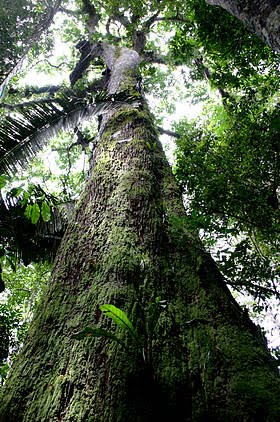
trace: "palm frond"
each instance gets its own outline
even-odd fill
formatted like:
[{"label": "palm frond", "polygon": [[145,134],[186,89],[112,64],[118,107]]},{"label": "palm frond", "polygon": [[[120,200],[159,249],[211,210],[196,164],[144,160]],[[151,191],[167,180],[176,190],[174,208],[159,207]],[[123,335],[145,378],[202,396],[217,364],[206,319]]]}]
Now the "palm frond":
[{"label": "palm frond", "polygon": [[25,166],[28,162],[30,157],[33,157],[45,144],[49,139],[57,135],[60,131],[69,130],[75,127],[83,119],[90,116],[96,111],[96,107],[87,103],[83,98],[74,99],[69,95],[60,93],[60,97],[52,100],[40,101],[33,101],[17,109],[11,111],[0,123],[0,164],[1,172],[6,172],[11,173],[17,170],[19,166]]},{"label": "palm frond", "polygon": [[33,101],[16,105],[10,107],[10,112],[0,123],[0,173],[12,173],[20,167],[26,166],[31,158],[46,144],[47,140],[58,135],[60,131],[70,130],[75,128],[82,120],[94,115],[98,115],[112,109],[117,109],[126,103],[138,107],[140,104],[138,96],[134,96],[129,93],[123,92],[117,94],[111,95],[104,91],[99,91],[95,97],[95,103],[89,102],[87,96],[87,92],[83,91],[79,92],[70,90],[60,94],[57,98]]}]

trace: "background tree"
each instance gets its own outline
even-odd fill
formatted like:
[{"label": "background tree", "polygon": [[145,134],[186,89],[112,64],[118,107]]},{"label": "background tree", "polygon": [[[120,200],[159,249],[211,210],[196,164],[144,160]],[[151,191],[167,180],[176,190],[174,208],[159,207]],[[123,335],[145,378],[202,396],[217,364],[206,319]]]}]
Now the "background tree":
[{"label": "background tree", "polygon": [[243,23],[276,51],[280,51],[280,36],[279,27],[280,13],[279,4],[272,0],[268,0],[260,2],[256,0],[252,1],[243,1],[242,4],[235,0],[207,0],[207,3],[213,5],[220,6],[239,19]]},{"label": "background tree", "polygon": [[[99,125],[97,142],[93,153],[88,180],[60,247],[51,281],[36,314],[25,344],[3,392],[1,420],[104,420],[108,421],[170,419],[180,417],[186,420],[254,420],[258,419],[277,420],[279,381],[275,362],[269,354],[261,334],[230,294],[214,262],[204,249],[195,232],[190,229],[177,185],[158,142],[158,134],[141,90],[138,69],[141,61],[162,62],[163,58],[155,42],[148,43],[150,29],[158,22],[181,22],[189,9],[180,11],[180,4],[172,3],[172,11],[163,3],[133,4],[125,3],[120,7],[113,2],[105,5],[84,1],[74,12],[74,16],[84,16],[90,38],[76,43],[81,56],[71,74],[71,88],[61,87],[52,98],[33,99],[27,104],[12,104],[17,113],[8,115],[1,128],[2,133],[3,169],[14,169],[16,160],[22,160],[22,147],[26,146],[24,158],[35,153],[46,139],[62,128],[77,128],[82,118],[98,114]],[[97,80],[88,81],[90,63],[95,63]],[[5,109],[11,109],[11,104],[4,104]],[[90,52],[91,62],[85,54]]]},{"label": "background tree", "polygon": [[[190,224],[204,231],[205,240],[211,248],[223,239],[224,248],[218,247],[220,266],[229,283],[248,291],[259,300],[275,294],[279,298],[278,286],[279,268],[277,255],[279,228],[279,162],[278,140],[279,134],[279,106],[278,102],[279,80],[279,61],[276,55],[255,37],[248,33],[239,22],[221,10],[211,8],[202,3],[192,9],[191,19],[180,27],[170,42],[172,54],[178,63],[187,63],[192,69],[191,77],[203,86],[207,107],[200,121],[182,122],[176,127],[180,137],[177,142],[178,148],[178,158],[176,166],[176,173],[180,182],[192,196],[189,205]],[[213,97],[215,90],[218,96],[214,102],[207,92],[207,83],[211,88]],[[228,235],[235,240],[235,245],[230,247],[227,240]],[[222,38],[221,31],[225,34]]]},{"label": "background tree", "polygon": [[31,49],[36,54],[35,49],[42,41],[42,36],[49,27],[52,22],[54,16],[58,11],[61,2],[60,0],[52,2],[44,1],[34,6],[34,4],[28,0],[18,0],[13,5],[9,2],[5,0],[1,3],[0,16],[1,40],[1,49],[4,54],[2,58],[4,65],[1,71],[0,99],[4,95],[6,86],[14,75],[15,76],[21,67],[24,60]]}]

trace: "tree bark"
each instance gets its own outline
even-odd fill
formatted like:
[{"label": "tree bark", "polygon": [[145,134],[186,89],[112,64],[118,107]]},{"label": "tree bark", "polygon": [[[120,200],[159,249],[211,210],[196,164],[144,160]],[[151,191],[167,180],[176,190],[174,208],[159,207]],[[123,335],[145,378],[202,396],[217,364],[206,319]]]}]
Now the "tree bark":
[{"label": "tree bark", "polygon": [[207,4],[219,6],[223,8],[236,17],[273,49],[279,52],[280,50],[280,5],[278,0],[206,0]]},{"label": "tree bark", "polygon": [[[277,369],[254,325],[238,306],[227,289],[211,257],[206,254],[198,238],[189,230],[180,194],[161,146],[148,108],[137,87],[136,65],[139,61],[138,53],[125,49],[118,50],[104,47],[104,56],[111,68],[110,93],[128,92],[127,101],[116,105],[113,100],[104,108],[97,146],[88,182],[58,252],[52,279],[47,292],[34,318],[27,341],[13,367],[5,389],[0,410],[0,421],[48,422],[52,421],[99,422],[192,421],[277,421],[279,384]],[[99,306],[108,303],[113,304],[127,313],[138,333],[137,343],[100,313]],[[73,333],[93,324],[111,331],[118,336],[125,347],[107,338],[88,338],[80,341],[70,338]]]}]

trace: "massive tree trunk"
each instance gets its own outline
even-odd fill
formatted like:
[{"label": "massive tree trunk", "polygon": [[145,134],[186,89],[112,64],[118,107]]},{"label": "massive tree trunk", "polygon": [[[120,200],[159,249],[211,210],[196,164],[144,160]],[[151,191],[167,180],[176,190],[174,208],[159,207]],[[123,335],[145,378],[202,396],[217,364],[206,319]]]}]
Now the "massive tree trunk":
[{"label": "massive tree trunk", "polygon": [[[106,45],[102,51],[112,74],[107,88],[111,95],[121,91],[127,94],[127,102],[110,101],[105,107],[100,126],[99,140],[87,185],[60,248],[49,288],[34,318],[26,344],[13,366],[11,375],[7,382],[0,412],[0,421],[48,422],[53,421],[95,422],[192,421],[277,421],[279,383],[276,367],[255,327],[232,298],[211,258],[206,254],[198,239],[189,230],[179,191],[158,139],[149,110],[137,87],[136,67],[139,60],[138,54],[125,48],[118,51]],[[138,333],[138,342],[100,313],[99,306],[108,303],[113,304],[128,313]],[[125,347],[109,338],[89,338],[79,341],[71,338],[72,334],[93,324],[110,330],[120,338]]]},{"label": "massive tree trunk", "polygon": [[280,52],[280,5],[278,0],[206,0],[207,4],[220,6],[236,17],[247,26],[247,27],[275,50]]}]

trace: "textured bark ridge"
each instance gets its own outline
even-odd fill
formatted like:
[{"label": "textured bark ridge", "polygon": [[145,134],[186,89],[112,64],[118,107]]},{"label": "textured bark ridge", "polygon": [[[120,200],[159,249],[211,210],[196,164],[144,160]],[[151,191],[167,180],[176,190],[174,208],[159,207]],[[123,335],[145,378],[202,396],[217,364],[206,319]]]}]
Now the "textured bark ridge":
[{"label": "textured bark ridge", "polygon": [[279,52],[280,50],[280,4],[278,0],[206,0],[208,4],[220,6],[239,19],[253,32],[274,49]]},{"label": "textured bark ridge", "polygon": [[[122,50],[131,60],[130,72],[110,72],[122,81],[111,81],[111,86],[129,91],[134,100],[106,110],[102,119],[99,143],[88,182],[59,250],[51,283],[32,324],[28,339],[14,366],[6,387],[0,410],[0,421],[49,422],[93,422],[200,421],[276,421],[279,408],[278,398],[279,386],[276,367],[256,329],[232,298],[211,258],[205,253],[198,239],[189,230],[180,194],[159,142],[147,105],[136,90],[135,55]],[[137,342],[100,313],[99,306],[107,303],[113,304],[126,312],[137,330]],[[78,342],[70,336],[87,326],[93,325],[109,329],[123,341],[125,348],[109,338],[88,338]],[[121,59],[114,62],[120,66]]]}]

